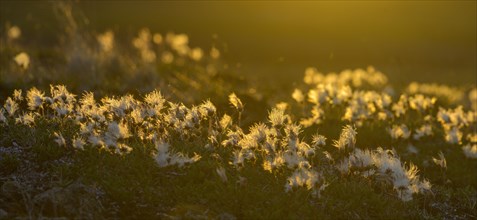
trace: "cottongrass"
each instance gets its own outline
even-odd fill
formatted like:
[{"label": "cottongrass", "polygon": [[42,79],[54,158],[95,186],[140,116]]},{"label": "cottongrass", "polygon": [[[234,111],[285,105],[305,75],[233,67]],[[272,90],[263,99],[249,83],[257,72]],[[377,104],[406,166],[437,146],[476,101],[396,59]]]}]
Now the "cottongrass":
[{"label": "cottongrass", "polygon": [[220,178],[223,183],[224,181],[224,183],[228,181],[228,180],[225,169],[221,166],[217,168],[216,171],[216,172]]},{"label": "cottongrass", "polygon": [[22,52],[18,54],[14,57],[14,60],[18,66],[22,67],[24,69],[28,69],[28,68],[30,64],[30,57],[26,52]]},{"label": "cottongrass", "polygon": [[333,142],[333,146],[334,146],[340,150],[348,149],[352,149],[355,147],[356,139],[357,132],[355,128],[349,125],[345,125],[347,126],[343,127],[342,131],[338,140],[334,140]]},{"label": "cottongrass", "polygon": [[66,141],[62,134],[59,132],[54,132],[53,134],[55,138],[54,141],[60,146],[66,146]]},{"label": "cottongrass", "polygon": [[447,169],[447,163],[443,153],[442,152],[441,150],[438,154],[439,158],[435,158],[433,157],[432,159],[435,164],[440,167],[444,169]]},{"label": "cottongrass", "polygon": [[21,35],[21,29],[17,26],[13,26],[9,28],[7,33],[8,39],[13,40],[18,39]]},{"label": "cottongrass", "polygon": [[229,101],[232,105],[234,107],[240,112],[243,111],[244,106],[243,105],[241,100],[237,97],[235,93],[231,93],[229,96]]},{"label": "cottongrass", "polygon": [[177,165],[178,167],[182,167],[186,164],[188,164],[196,162],[201,159],[200,155],[196,154],[192,157],[188,157],[181,153],[178,153],[170,152],[169,147],[170,149],[170,145],[162,140],[156,140],[155,143],[156,148],[156,152],[153,155],[157,164],[159,167],[163,167]]},{"label": "cottongrass", "polygon": [[402,125],[393,125],[393,127],[388,129],[388,132],[393,139],[407,139],[410,137],[411,133],[407,126],[404,124],[400,124]]},{"label": "cottongrass", "polygon": [[462,147],[462,149],[466,157],[474,159],[477,159],[477,144],[472,144],[474,145],[467,144]]},{"label": "cottongrass", "polygon": [[379,181],[384,181],[384,183],[391,183],[398,197],[403,201],[408,201],[412,200],[412,194],[423,193],[431,189],[431,183],[427,180],[420,180],[418,173],[418,169],[414,164],[410,163],[407,165],[401,162],[395,151],[387,150],[380,148],[374,151],[367,150],[363,150],[356,148],[348,157],[343,159],[337,166],[337,169],[344,174],[349,174],[360,175],[366,178],[373,178]]},{"label": "cottongrass", "polygon": [[406,93],[407,92],[411,94],[422,94],[436,96],[445,99],[452,104],[456,104],[463,100],[464,94],[462,90],[457,88],[452,87],[445,85],[423,83],[411,82],[406,89]]},{"label": "cottongrass", "polygon": [[308,189],[308,190],[312,190],[313,195],[320,198],[321,193],[329,184],[325,182],[321,174],[311,169],[305,167],[301,167],[295,170],[290,177],[287,178],[287,182],[285,185],[285,191],[288,192],[292,191],[295,187],[304,187]]},{"label": "cottongrass", "polygon": [[[239,171],[244,167],[250,165],[260,167],[263,171],[277,175],[289,174],[286,179],[285,191],[291,192],[300,187],[310,190],[315,196],[320,196],[329,184],[325,180],[325,173],[338,172],[344,175],[357,175],[377,182],[391,185],[398,198],[404,201],[410,201],[414,194],[423,193],[431,189],[431,184],[426,180],[421,180],[418,174],[418,169],[414,164],[402,162],[395,151],[379,149],[361,149],[356,146],[357,127],[380,123],[379,129],[386,129],[390,137],[408,145],[410,150],[416,154],[420,151],[411,143],[425,141],[425,137],[436,137],[440,128],[444,131],[442,139],[452,144],[463,144],[462,150],[468,158],[477,158],[476,138],[471,129],[475,122],[475,112],[465,111],[462,106],[452,109],[436,108],[435,99],[417,94],[412,96],[402,95],[394,103],[389,95],[375,91],[351,90],[350,86],[340,84],[340,79],[334,79],[335,83],[318,84],[308,92],[308,104],[301,90],[295,90],[292,96],[305,110],[310,110],[311,115],[291,115],[286,112],[293,112],[293,105],[283,102],[279,106],[271,109],[265,122],[258,122],[246,129],[240,126],[240,115],[244,109],[244,103],[233,93],[229,95],[229,101],[239,116],[237,121],[227,114],[221,114],[213,103],[207,100],[194,107],[166,100],[160,91],[155,90],[138,99],[130,95],[115,97],[104,97],[97,101],[92,92],[84,92],[79,99],[62,85],[51,85],[49,95],[35,88],[28,90],[24,99],[21,89],[14,91],[13,95],[5,100],[0,111],[0,126],[10,126],[13,118],[16,124],[34,128],[39,118],[45,118],[63,120],[72,120],[79,128],[76,133],[65,135],[59,131],[52,131],[52,139],[60,146],[80,151],[90,147],[96,147],[110,153],[123,156],[133,151],[136,146],[131,144],[136,140],[145,145],[152,144],[156,147],[151,156],[159,168],[171,166],[184,167],[195,163],[206,156],[195,153],[191,156],[177,150],[171,143],[197,143],[193,140],[204,138],[200,145],[204,148],[190,146],[197,152],[218,150],[226,152],[220,167],[215,170],[223,182],[229,182],[225,173],[227,165]],[[349,124],[344,126],[338,139],[333,141],[332,146],[327,146],[327,137],[316,133],[310,137],[305,137],[304,130],[312,126],[324,123],[333,109],[340,109],[344,115],[337,118]],[[448,167],[444,156],[441,152],[433,161],[443,168]],[[407,118],[411,113],[419,116],[415,123],[408,124]],[[354,87],[360,84],[355,82]]]}]

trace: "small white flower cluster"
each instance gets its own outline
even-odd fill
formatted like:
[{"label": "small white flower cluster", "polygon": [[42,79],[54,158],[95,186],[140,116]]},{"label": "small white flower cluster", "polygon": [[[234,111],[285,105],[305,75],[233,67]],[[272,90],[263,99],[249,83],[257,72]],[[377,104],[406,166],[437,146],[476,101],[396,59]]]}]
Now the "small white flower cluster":
[{"label": "small white flower cluster", "polygon": [[439,108],[437,115],[437,119],[442,126],[445,132],[445,139],[448,143],[453,144],[462,144],[462,140],[463,134],[462,129],[466,128],[471,124],[476,122],[476,118],[477,112],[464,112],[463,108],[464,107],[460,106],[454,109],[449,109]]},{"label": "small white flower cluster", "polygon": [[338,140],[335,140],[333,146],[334,146],[340,150],[351,149],[355,148],[356,138],[357,133],[355,129],[349,125],[348,125],[344,127],[343,127],[342,131]]},{"label": "small white flower cluster", "polygon": [[470,158],[477,159],[477,144],[473,144],[472,146],[469,144],[466,145],[462,147],[464,153],[466,157]]},{"label": "small white flower cluster", "polygon": [[376,92],[372,91],[355,91],[352,96],[352,98],[346,108],[345,113],[342,119],[347,121],[354,122],[360,127],[364,121],[377,118],[379,120],[386,120],[392,117],[392,113],[387,108],[391,103],[391,97],[386,94],[380,94]]},{"label": "small white flower cluster", "polygon": [[26,52],[22,52],[18,54],[14,57],[14,61],[18,64],[17,65],[24,69],[28,69],[28,68],[30,64],[30,57]]},{"label": "small white flower cluster", "polygon": [[391,183],[399,198],[404,201],[408,201],[412,200],[412,195],[418,193],[422,193],[431,189],[431,185],[429,181],[425,180],[421,181],[418,175],[418,168],[411,163],[406,167],[400,160],[394,151],[388,150],[383,150],[381,147],[374,151],[366,150],[355,148],[350,154],[337,164],[337,168],[341,173],[346,175],[351,174],[356,175],[360,175],[366,178],[370,178],[387,183]]},{"label": "small white flower cluster", "polygon": [[410,108],[418,111],[424,113],[426,112],[426,110],[433,108],[434,105],[437,100],[435,97],[431,98],[425,97],[425,96],[421,94],[417,94],[413,96],[410,96],[408,100],[409,102],[409,106]]},{"label": "small white flower cluster", "polygon": [[[396,103],[392,103],[392,99],[387,93],[379,93],[375,91],[364,91],[360,90],[352,91],[349,86],[345,86],[337,87],[330,84],[319,84],[314,88],[310,89],[308,93],[308,101],[312,104],[311,109],[311,117],[306,117],[301,120],[301,124],[307,127],[311,126],[315,124],[320,124],[326,115],[323,109],[330,108],[345,108],[345,112],[341,119],[354,123],[359,127],[366,121],[377,120],[382,121],[398,119],[407,114],[409,110],[414,110],[424,114],[429,114],[437,99],[426,97],[420,94],[412,96],[402,95]],[[298,103],[303,103],[303,94],[300,89],[295,89],[292,96]]]},{"label": "small white flower cluster", "polygon": [[411,133],[408,128],[405,124],[400,124],[402,125],[392,125],[394,126],[390,129],[388,129],[389,134],[390,134],[393,139],[399,139],[401,138],[406,140],[407,139],[410,137]]},{"label": "small white flower cluster", "polygon": [[441,150],[438,155],[439,157],[440,158],[435,158],[433,157],[432,159],[434,163],[444,169],[447,169],[447,162]]},{"label": "small white flower cluster", "polygon": [[[311,116],[303,118],[300,122],[303,126],[308,127],[316,124],[320,124],[324,118],[325,114],[323,109],[327,106],[340,108],[344,106],[346,110],[342,119],[354,122],[359,126],[365,119],[379,118],[384,121],[392,115],[390,111],[386,109],[391,102],[391,97],[384,93],[381,94],[374,91],[363,91],[361,90],[353,91],[352,88],[358,89],[361,88],[381,88],[385,86],[387,82],[387,77],[380,72],[376,71],[372,66],[366,70],[361,69],[351,70],[345,70],[338,74],[335,73],[323,74],[319,72],[314,68],[307,68],[305,72],[304,82],[312,87],[307,93],[307,101],[312,104],[311,111]],[[300,89],[295,89],[291,97],[299,103],[303,104],[305,99],[304,93]]]},{"label": "small white flower cluster", "polygon": [[[215,116],[216,108],[210,101],[205,101],[201,105],[188,108],[183,105],[166,101],[158,91],[154,91],[146,95],[143,102],[135,99],[130,95],[123,96],[118,98],[112,97],[103,97],[100,104],[96,102],[93,93],[87,91],[79,100],[62,85],[51,86],[50,96],[46,96],[44,92],[34,88],[27,91],[26,100],[22,95],[21,90],[15,90],[13,97],[8,97],[0,111],[0,124],[9,125],[9,118],[13,118],[16,124],[21,124],[31,127],[35,127],[35,120],[40,117],[65,120],[71,120],[79,126],[79,132],[70,137],[63,136],[61,132],[54,132],[53,136],[57,144],[61,146],[71,146],[76,149],[83,150],[86,145],[95,146],[101,149],[105,149],[113,153],[122,154],[131,152],[132,150],[128,143],[131,138],[138,138],[144,141],[150,141],[167,140],[172,135],[178,135],[183,141],[200,135],[202,124],[206,119],[218,123]],[[170,156],[168,164],[177,164],[181,166],[187,161],[185,155],[177,154],[166,154]],[[24,99],[29,110],[21,110],[19,106],[23,104]],[[198,160],[198,155],[191,159],[192,162]]]},{"label": "small white flower cluster", "polygon": [[433,135],[432,126],[431,124],[425,124],[415,130],[415,134],[414,132],[413,137],[414,140],[418,140],[422,138],[423,137],[427,136],[431,136]]},{"label": "small white flower cluster", "polygon": [[[26,68],[27,70],[30,64],[30,56],[25,52],[19,52],[13,59],[13,61],[20,67],[25,70]],[[10,43],[21,37],[22,32],[21,29],[17,26],[12,26],[8,28],[7,33],[7,38],[9,42]]]},{"label": "small white flower cluster", "polygon": [[330,184],[325,182],[321,174],[314,170],[306,167],[306,165],[303,167],[301,166],[293,172],[291,176],[287,178],[287,183],[285,186],[285,191],[288,192],[297,187],[305,187],[309,190],[312,190],[313,195],[320,198],[321,192]]},{"label": "small white flower cluster", "polygon": [[241,101],[236,95],[237,94],[233,93],[229,95],[229,101],[235,109],[236,108],[239,112],[243,111],[243,105]]},{"label": "small white flower cluster", "polygon": [[409,113],[409,110],[414,110],[424,115],[430,113],[430,112],[434,107],[434,105],[437,100],[435,97],[430,98],[426,97],[421,94],[416,94],[411,96],[405,95],[407,94],[402,94],[397,102],[392,105],[392,111],[394,111],[395,117],[398,118],[402,117]]},{"label": "small white flower cluster", "polygon": [[407,93],[412,94],[423,94],[431,96],[435,96],[439,98],[440,99],[446,100],[451,104],[457,104],[462,101],[464,96],[464,92],[461,89],[450,87],[446,85],[432,84],[412,82],[407,86],[406,91]]},{"label": "small white flower cluster", "polygon": [[462,149],[466,157],[470,158],[477,159],[477,131],[474,130],[473,132],[468,134],[467,136],[467,140],[468,142],[466,145],[462,146]]},{"label": "small white flower cluster", "polygon": [[151,63],[155,61],[156,59],[156,54],[152,48],[152,36],[149,29],[145,28],[140,30],[137,37],[133,39],[132,43],[135,48],[139,50],[142,60],[147,63]]},{"label": "small white flower cluster", "polygon": [[[395,102],[389,94],[372,90],[362,90],[360,81],[365,81],[372,86],[366,88],[375,89],[383,86],[378,82],[385,82],[385,80],[370,81],[373,75],[383,79],[382,74],[372,69],[367,72],[362,70],[350,71],[344,71],[339,74],[333,74],[323,75],[313,68],[308,68],[305,73],[304,83],[312,86],[307,93],[295,88],[291,96],[299,105],[303,112],[309,112],[299,116],[300,124],[306,128],[324,123],[331,114],[342,113],[341,120],[362,127],[365,123],[372,124],[380,124],[385,126],[389,135],[393,139],[406,142],[417,141],[425,141],[427,137],[432,137],[436,134],[440,134],[438,123],[443,129],[443,138],[447,143],[460,145],[468,143],[462,138],[466,135],[471,135],[477,124],[477,111],[473,110],[465,112],[462,106],[452,109],[444,109],[436,106],[437,98],[425,96],[424,94],[443,96],[436,93],[436,88],[442,88],[436,85],[426,85],[412,84],[408,89],[411,95],[401,94]],[[473,89],[469,94],[469,100],[477,100],[477,93]],[[455,93],[458,97],[461,92],[442,86],[449,93]],[[467,156],[470,148],[466,146],[465,150]]]},{"label": "small white flower cluster", "polygon": [[190,158],[181,153],[173,153],[169,152],[169,147],[171,146],[167,143],[161,140],[157,140],[155,141],[156,151],[157,151],[154,155],[155,160],[159,167],[164,167],[173,165],[177,165],[182,168],[185,164],[197,162],[199,159],[200,161],[201,156],[197,154],[194,154],[194,156]]},{"label": "small white flower cluster", "polygon": [[[320,124],[324,116],[323,106],[328,105],[340,105],[346,102],[351,98],[352,94],[351,88],[348,86],[340,86],[338,87],[331,84],[319,84],[314,88],[309,90],[307,94],[307,101],[312,104],[310,117],[301,119],[300,124],[306,127],[309,127],[315,124]],[[302,91],[296,88],[292,95],[292,96],[297,102],[303,104],[305,98]]]},{"label": "small white flower cluster", "polygon": [[319,196],[320,193],[327,185],[322,176],[311,165],[309,160],[315,153],[319,146],[324,146],[326,138],[318,134],[314,136],[312,146],[299,139],[301,131],[301,126],[292,123],[289,115],[285,114],[283,109],[273,108],[269,114],[269,124],[258,123],[251,127],[249,133],[245,133],[238,127],[229,130],[226,139],[221,143],[225,147],[233,147],[233,162],[230,163],[238,168],[242,167],[246,161],[253,159],[263,161],[262,166],[265,171],[274,172],[281,168],[285,168],[294,170],[293,174],[288,179],[285,189],[289,191],[296,187],[302,187],[304,186],[313,191],[314,195]]},{"label": "small white flower cluster", "polygon": [[[176,34],[172,32],[167,33],[164,38],[160,33],[153,33],[147,28],[143,28],[139,32],[137,37],[132,40],[133,45],[140,53],[142,60],[146,63],[155,63],[159,54],[160,61],[165,64],[170,64],[175,61],[178,63],[183,63],[186,58],[196,62],[201,61],[204,57],[204,50],[198,47],[192,48],[189,45],[189,37],[185,34]],[[111,43],[114,36],[112,32],[106,32],[106,33],[98,36],[98,40],[102,48],[110,48]],[[213,47],[210,52],[210,58],[217,59],[220,57],[220,52],[217,48]]]},{"label": "small white flower cluster", "polygon": [[349,70],[345,70],[339,73],[340,74],[335,73],[323,74],[319,72],[316,68],[310,67],[305,70],[304,82],[310,85],[324,84],[343,85],[350,85],[356,88],[367,86],[376,87],[382,87],[386,85],[388,80],[386,76],[382,72],[376,71],[374,67],[370,66],[366,70],[362,69]]},{"label": "small white flower cluster", "polygon": [[114,32],[110,30],[107,31],[97,36],[97,40],[100,46],[101,51],[104,53],[110,53],[114,48]]},{"label": "small white flower cluster", "polygon": [[9,40],[14,40],[19,38],[20,36],[21,38],[21,33],[22,33],[20,28],[17,26],[13,26],[9,28],[7,34]]}]

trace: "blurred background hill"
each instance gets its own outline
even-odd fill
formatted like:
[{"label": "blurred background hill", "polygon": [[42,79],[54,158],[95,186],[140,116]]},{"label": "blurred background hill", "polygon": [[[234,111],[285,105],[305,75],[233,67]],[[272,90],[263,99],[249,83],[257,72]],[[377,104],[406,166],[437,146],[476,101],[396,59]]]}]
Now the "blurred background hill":
[{"label": "blurred background hill", "polygon": [[[443,83],[453,86],[473,86],[477,80],[476,10],[476,1],[440,1],[332,2],[238,2],[204,1],[197,2],[183,1],[83,1],[72,1],[72,5],[81,31],[96,34],[109,30],[113,30],[117,38],[130,39],[136,35],[141,28],[146,27],[153,32],[165,33],[170,32],[189,34],[189,44],[203,47],[214,45],[221,48],[222,56],[228,66],[245,78],[258,80],[258,85],[273,93],[282,90],[287,91],[300,82],[305,68],[312,66],[325,73],[347,69],[364,68],[370,64],[389,76],[390,82],[397,88],[404,87],[411,81],[435,83]],[[6,31],[6,26],[17,25],[22,28],[23,43],[35,45],[41,44],[55,46],[62,40],[68,42],[57,33],[64,32],[64,21],[55,8],[57,2],[33,1],[0,1],[0,22],[2,32]]]},{"label": "blurred background hill", "polygon": [[[153,31],[165,32],[170,31],[187,33],[194,44],[209,45],[213,36],[218,36],[228,49],[228,59],[231,64],[239,64],[245,74],[268,78],[282,79],[288,82],[299,79],[306,67],[315,65],[320,70],[325,72],[373,65],[378,69],[388,74],[393,83],[408,82],[411,76],[415,81],[429,81],[454,84],[468,83],[476,80],[476,1],[427,1],[405,2],[396,1],[376,2],[228,2],[215,1],[189,2],[135,1],[118,1],[113,4],[109,1],[81,1],[76,4],[88,20],[88,27],[99,32],[111,28],[123,33],[132,33],[143,27],[148,27]],[[36,36],[38,32],[55,34],[58,22],[54,17],[50,2],[17,1],[1,1],[0,18],[3,26],[7,20],[24,28],[26,34]],[[36,25],[27,25],[33,21]]]}]

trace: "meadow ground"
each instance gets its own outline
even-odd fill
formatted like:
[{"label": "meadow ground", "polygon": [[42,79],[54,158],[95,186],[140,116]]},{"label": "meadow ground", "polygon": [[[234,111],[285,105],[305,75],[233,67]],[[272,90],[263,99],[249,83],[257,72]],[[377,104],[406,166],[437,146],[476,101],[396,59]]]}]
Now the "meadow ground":
[{"label": "meadow ground", "polygon": [[443,84],[444,78],[417,83],[411,78],[394,84],[391,77],[372,66],[326,73],[310,66],[292,83],[287,80],[257,80],[243,73],[241,69],[227,61],[227,48],[217,39],[210,45],[200,47],[191,45],[188,34],[161,33],[142,28],[131,34],[120,34],[112,30],[101,32],[90,31],[73,4],[59,2],[53,6],[58,20],[57,35],[47,37],[26,35],[32,26],[21,27],[3,20],[0,47],[0,219],[30,218],[141,219],[456,219],[477,219],[477,93],[476,82]]}]

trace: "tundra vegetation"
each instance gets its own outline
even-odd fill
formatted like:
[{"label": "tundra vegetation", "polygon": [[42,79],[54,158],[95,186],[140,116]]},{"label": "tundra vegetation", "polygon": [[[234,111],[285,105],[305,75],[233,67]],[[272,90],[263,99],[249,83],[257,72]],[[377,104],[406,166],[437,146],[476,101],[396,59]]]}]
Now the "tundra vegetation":
[{"label": "tundra vegetation", "polygon": [[403,88],[395,88],[386,75],[372,66],[333,73],[323,73],[311,66],[304,71],[302,83],[275,96],[269,92],[256,90],[256,83],[243,77],[228,66],[218,45],[201,48],[189,44],[189,35],[173,33],[154,33],[145,27],[131,38],[118,37],[112,29],[101,33],[86,32],[79,26],[69,4],[59,4],[64,27],[63,39],[58,47],[47,48],[35,43],[33,37],[22,35],[22,28],[10,23],[0,37],[0,218],[42,218],[46,217],[172,219],[183,218],[254,219],[376,218],[477,219],[477,88],[473,85],[455,87],[439,84],[413,82]]}]

